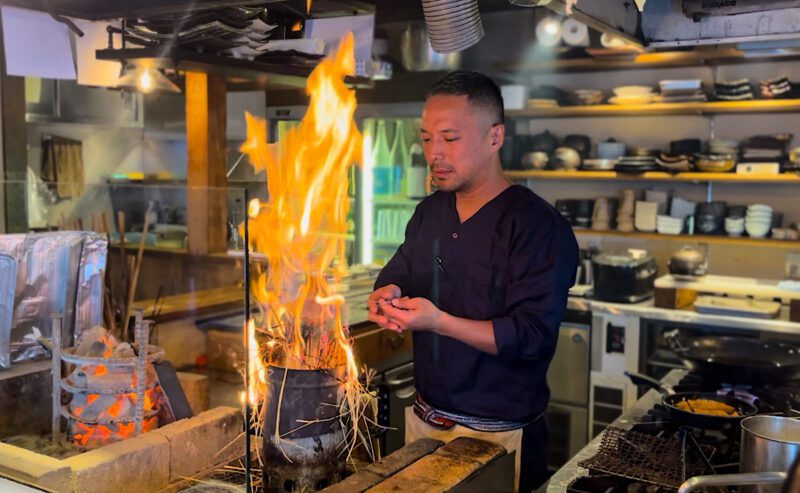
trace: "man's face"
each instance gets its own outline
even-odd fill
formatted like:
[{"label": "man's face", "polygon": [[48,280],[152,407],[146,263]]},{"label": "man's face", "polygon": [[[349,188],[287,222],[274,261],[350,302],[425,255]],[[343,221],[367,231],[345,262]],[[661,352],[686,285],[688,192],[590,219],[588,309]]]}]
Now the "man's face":
[{"label": "man's face", "polygon": [[493,116],[490,111],[471,105],[465,95],[435,95],[428,98],[422,115],[421,134],[424,153],[435,183],[439,189],[449,192],[469,191],[484,178],[488,176],[492,157],[502,145],[504,127],[493,121]]}]

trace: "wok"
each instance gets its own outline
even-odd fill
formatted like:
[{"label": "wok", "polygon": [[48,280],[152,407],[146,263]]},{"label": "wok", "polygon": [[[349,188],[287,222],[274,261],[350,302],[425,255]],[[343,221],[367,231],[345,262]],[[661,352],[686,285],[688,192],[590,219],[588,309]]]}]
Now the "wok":
[{"label": "wok", "polygon": [[[729,395],[719,395],[713,392],[683,392],[677,393],[663,386],[656,380],[647,376],[633,373],[625,372],[634,384],[646,386],[658,390],[662,395],[662,403],[669,413],[671,419],[677,424],[696,428],[709,429],[718,429],[738,427],[742,419],[756,414],[758,410],[756,406],[748,402]],[[738,416],[722,416],[698,413],[682,409],[677,406],[682,400],[694,400],[703,399],[723,403],[732,407],[736,410]]]},{"label": "wok", "polygon": [[790,344],[775,341],[731,336],[709,336],[689,338],[682,338],[677,335],[677,330],[665,335],[671,348],[691,371],[698,373],[715,382],[753,385],[786,381],[800,377],[800,348]]}]

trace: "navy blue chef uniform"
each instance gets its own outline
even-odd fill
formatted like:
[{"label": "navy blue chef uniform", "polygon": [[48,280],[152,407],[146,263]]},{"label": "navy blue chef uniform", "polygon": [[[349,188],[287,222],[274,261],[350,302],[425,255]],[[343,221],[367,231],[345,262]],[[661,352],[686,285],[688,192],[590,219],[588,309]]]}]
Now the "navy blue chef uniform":
[{"label": "navy blue chef uniform", "polygon": [[546,481],[547,429],[541,417],[548,404],[550,393],[546,380],[547,369],[555,351],[558,329],[566,306],[568,291],[574,282],[579,256],[577,243],[568,222],[544,200],[525,187],[512,184],[462,224],[457,213],[455,193],[438,191],[420,202],[407,225],[404,242],[377,278],[375,289],[391,284],[399,285],[403,296],[428,298],[440,309],[454,316],[475,320],[491,320],[499,353],[495,356],[475,349],[458,340],[426,331],[413,332],[415,386],[425,404],[446,412],[519,423],[523,426],[520,491],[528,491]]}]

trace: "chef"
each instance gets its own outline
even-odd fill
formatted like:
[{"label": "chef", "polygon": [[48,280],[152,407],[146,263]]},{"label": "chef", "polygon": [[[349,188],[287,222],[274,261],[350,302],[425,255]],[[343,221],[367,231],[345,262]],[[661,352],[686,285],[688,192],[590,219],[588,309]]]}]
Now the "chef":
[{"label": "chef", "polygon": [[386,329],[413,332],[416,403],[406,410],[406,443],[425,437],[448,441],[460,436],[469,436],[501,444],[517,454],[516,481],[519,491],[531,491],[546,481],[547,428],[543,417],[550,395],[545,376],[556,347],[557,334],[578,264],[578,245],[568,223],[547,202],[525,187],[511,184],[503,173],[499,156],[505,133],[502,96],[496,84],[485,75],[459,70],[443,77],[430,91],[422,114],[421,135],[424,152],[437,191],[420,202],[406,227],[405,240],[379,275],[369,301],[370,319]]}]

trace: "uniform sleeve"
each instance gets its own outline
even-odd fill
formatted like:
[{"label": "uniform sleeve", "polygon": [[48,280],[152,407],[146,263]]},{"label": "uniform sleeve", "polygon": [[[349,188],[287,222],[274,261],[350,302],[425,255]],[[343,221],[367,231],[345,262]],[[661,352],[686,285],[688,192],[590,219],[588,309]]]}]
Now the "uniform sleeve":
[{"label": "uniform sleeve", "polygon": [[558,330],[565,309],[569,289],[574,283],[579,254],[574,234],[567,223],[549,214],[543,214],[548,220],[537,226],[512,228],[518,232],[512,233],[510,252],[509,282],[505,302],[505,316],[492,320],[499,357],[510,360],[519,359],[533,360],[552,357],[557,340]]},{"label": "uniform sleeve", "polygon": [[413,249],[411,245],[419,230],[421,222],[421,212],[419,204],[406,226],[404,241],[387,264],[381,271],[375,283],[374,288],[375,289],[391,284],[399,286],[404,296],[410,289],[411,266],[413,257]]}]

